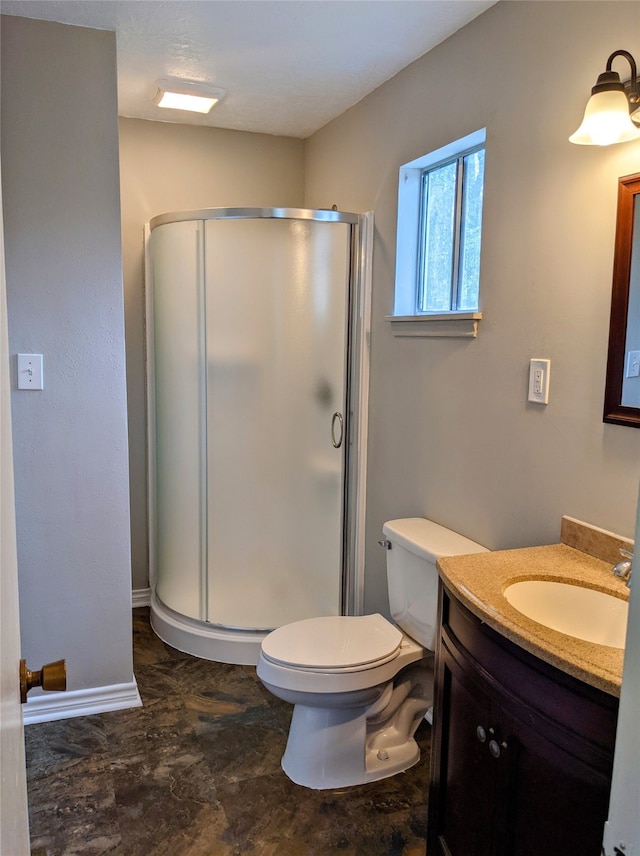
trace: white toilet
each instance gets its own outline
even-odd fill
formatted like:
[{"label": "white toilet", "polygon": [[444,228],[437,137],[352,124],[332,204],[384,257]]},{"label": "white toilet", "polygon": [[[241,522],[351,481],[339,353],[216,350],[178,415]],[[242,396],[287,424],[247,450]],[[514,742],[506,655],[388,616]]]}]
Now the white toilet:
[{"label": "white toilet", "polygon": [[339,788],[378,780],[405,770],[419,761],[419,749],[414,739],[416,728],[432,705],[433,675],[432,665],[437,629],[438,557],[484,552],[486,548],[423,517],[389,521],[382,527],[387,540],[379,543],[387,547],[387,573],[390,607],[395,625],[380,615],[320,617],[303,620],[276,629],[264,638],[256,671],[261,681],[274,695],[294,705],[287,745],[282,760],[282,769],[293,782],[314,789]]}]

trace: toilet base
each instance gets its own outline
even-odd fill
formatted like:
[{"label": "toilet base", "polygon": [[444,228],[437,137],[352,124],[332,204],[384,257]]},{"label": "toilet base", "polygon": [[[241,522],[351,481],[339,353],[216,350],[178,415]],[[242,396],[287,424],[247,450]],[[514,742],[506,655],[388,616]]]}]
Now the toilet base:
[{"label": "toilet base", "polygon": [[421,666],[405,669],[395,680],[374,689],[375,694],[366,706],[342,708],[295,705],[286,748],[281,765],[284,772],[296,784],[317,790],[349,787],[379,780],[407,770],[419,761],[420,751],[413,735],[432,703],[433,672]]},{"label": "toilet base", "polygon": [[294,783],[314,790],[335,789],[359,785],[380,780],[405,771],[416,764],[420,758],[420,750],[415,740],[411,737],[404,745],[392,747],[386,750],[370,749],[365,751],[364,768],[362,764],[362,752],[357,759],[352,758],[343,745],[340,751],[340,740],[335,744],[338,752],[332,757],[325,755],[326,766],[317,764],[317,758],[313,752],[300,753],[296,745],[291,743],[291,734],[281,764],[283,771]]}]

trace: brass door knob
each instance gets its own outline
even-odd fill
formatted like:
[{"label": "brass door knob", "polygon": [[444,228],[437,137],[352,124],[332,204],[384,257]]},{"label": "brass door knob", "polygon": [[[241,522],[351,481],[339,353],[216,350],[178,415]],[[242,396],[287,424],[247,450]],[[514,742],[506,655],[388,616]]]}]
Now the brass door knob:
[{"label": "brass door knob", "polygon": [[27,693],[34,687],[40,686],[44,691],[66,691],[66,664],[65,660],[60,660],[44,665],[39,671],[31,671],[27,669],[26,662],[23,658],[20,662],[20,684],[21,702],[24,704],[27,700]]}]

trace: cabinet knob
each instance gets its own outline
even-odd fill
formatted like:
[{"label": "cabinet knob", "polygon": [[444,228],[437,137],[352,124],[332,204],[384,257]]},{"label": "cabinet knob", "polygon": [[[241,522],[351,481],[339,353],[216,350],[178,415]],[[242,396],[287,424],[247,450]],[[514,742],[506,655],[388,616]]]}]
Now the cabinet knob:
[{"label": "cabinet knob", "polygon": [[507,742],[503,740],[499,744],[497,740],[491,740],[489,744],[489,750],[492,756],[497,759],[501,756],[502,751],[507,750],[508,746]]},{"label": "cabinet knob", "polygon": [[476,730],[476,734],[478,739],[481,743],[485,742],[487,738],[487,735],[485,730],[483,726],[479,725]]}]

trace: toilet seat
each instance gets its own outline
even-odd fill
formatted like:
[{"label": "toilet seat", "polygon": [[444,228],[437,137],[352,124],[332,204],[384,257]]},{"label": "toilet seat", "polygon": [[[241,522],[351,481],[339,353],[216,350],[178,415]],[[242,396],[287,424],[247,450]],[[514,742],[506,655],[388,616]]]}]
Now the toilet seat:
[{"label": "toilet seat", "polygon": [[333,616],[307,619],[283,626],[270,633],[262,642],[262,656],[273,664],[289,668],[313,672],[318,671],[331,674],[368,670],[391,661],[398,656],[403,638],[402,632],[378,613],[364,616]]}]

